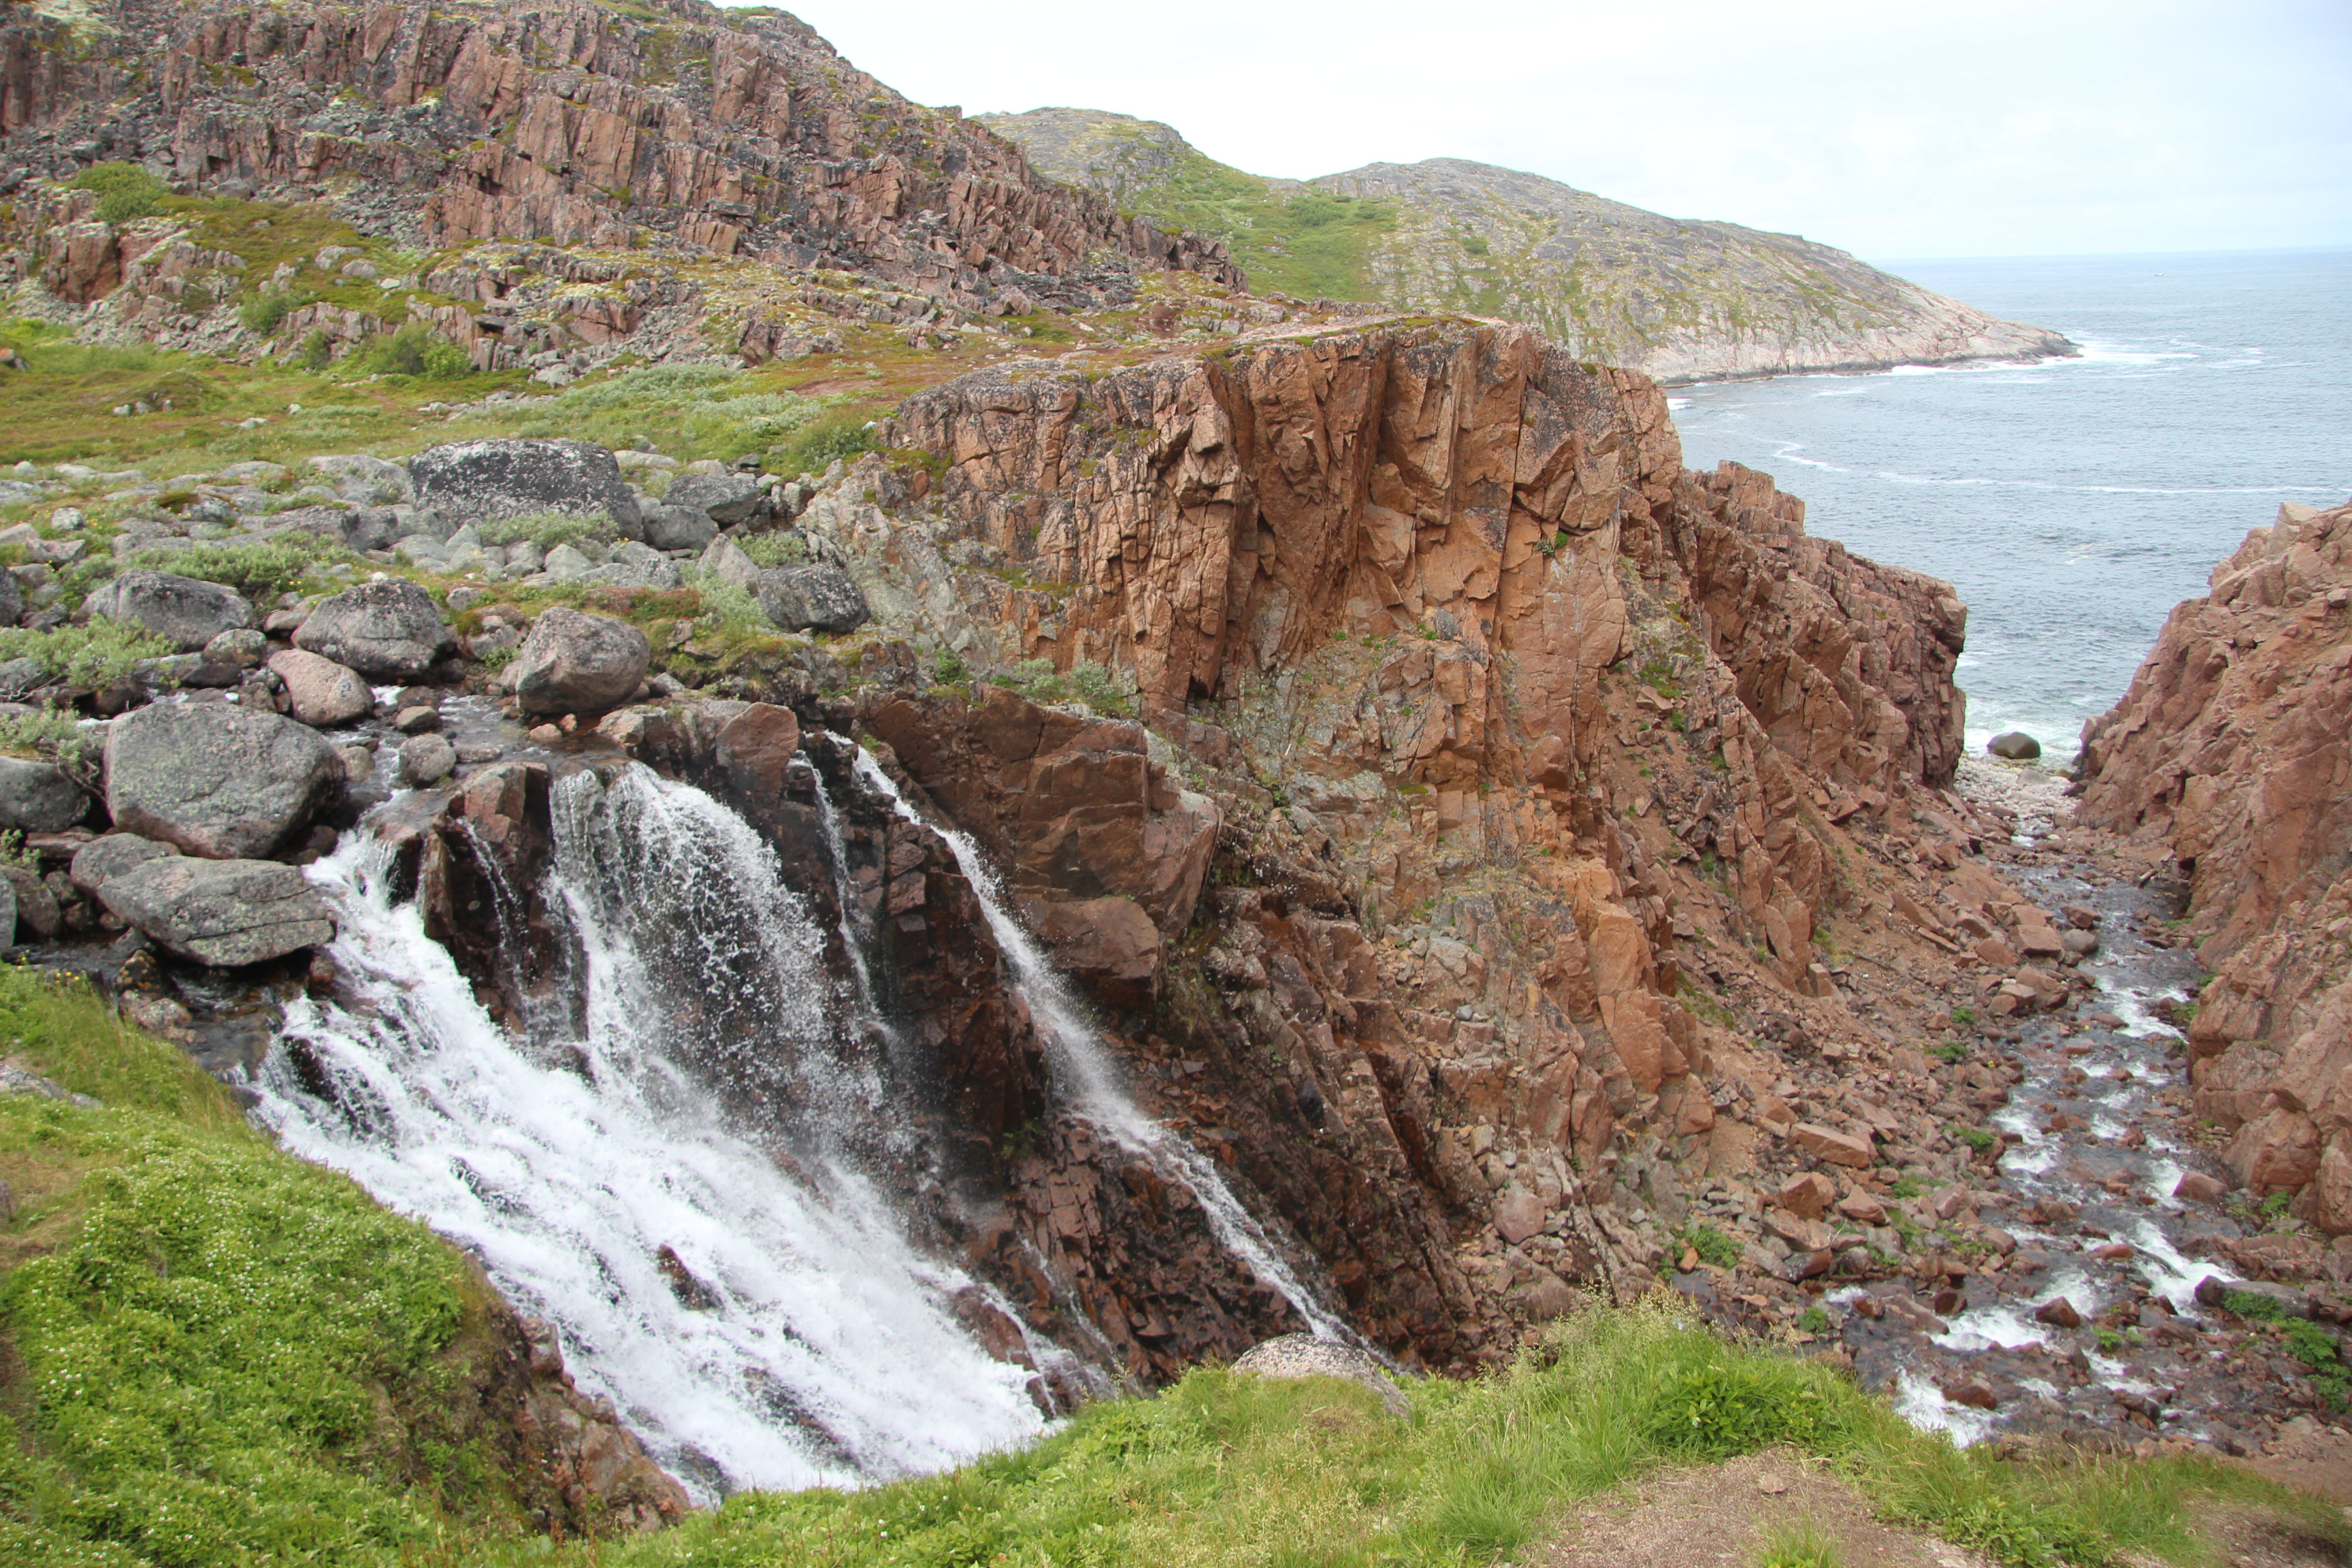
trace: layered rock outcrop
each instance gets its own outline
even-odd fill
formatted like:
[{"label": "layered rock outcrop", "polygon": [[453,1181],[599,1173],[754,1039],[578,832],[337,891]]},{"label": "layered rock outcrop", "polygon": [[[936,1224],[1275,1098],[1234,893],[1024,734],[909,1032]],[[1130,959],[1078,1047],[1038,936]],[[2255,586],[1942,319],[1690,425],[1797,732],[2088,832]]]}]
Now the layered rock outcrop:
[{"label": "layered rock outcrop", "polygon": [[[950,110],[918,107],[844,61],[807,26],[782,12],[730,12],[686,0],[622,9],[575,0],[551,5],[327,6],[297,12],[111,0],[85,26],[19,8],[0,29],[0,143],[15,164],[62,176],[96,156],[163,166],[189,190],[315,199],[333,193],[362,225],[426,247],[506,238],[627,249],[646,231],[690,254],[754,256],[797,268],[837,267],[971,308],[1026,309],[1040,297],[1091,305],[1130,287],[1134,269],[1179,267],[1240,282],[1220,247],[1123,217],[1104,199],[1038,177],[1015,148]],[[60,264],[85,298],[122,276],[114,231],[87,219],[58,229],[58,243],[92,253]]]},{"label": "layered rock outcrop", "polygon": [[2230,1160],[2257,1193],[2296,1192],[2298,1212],[2335,1235],[2352,1233],[2352,506],[2320,511],[2290,503],[2210,574],[2211,594],[2179,605],[2120,705],[2084,728],[2080,818],[2171,851],[2190,876],[2190,918],[2213,979],[2200,994],[2189,1028],[2198,1111],[2233,1133]]}]

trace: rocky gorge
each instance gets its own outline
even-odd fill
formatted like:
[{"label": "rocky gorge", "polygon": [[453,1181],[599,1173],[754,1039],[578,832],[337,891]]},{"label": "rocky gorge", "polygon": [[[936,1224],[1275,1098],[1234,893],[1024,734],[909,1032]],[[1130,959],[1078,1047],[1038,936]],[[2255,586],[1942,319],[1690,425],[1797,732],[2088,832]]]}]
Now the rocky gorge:
[{"label": "rocky gorge", "polygon": [[[1947,584],[1809,534],[1803,502],[1746,468],[1687,470],[1660,383],[1506,321],[1247,293],[1226,252],[1038,177],[1009,144],[860,78],[790,17],[679,5],[277,12],[17,9],[1,31],[21,349],[0,363],[0,899],[23,973],[79,977],[131,1049],[161,1039],[242,1136],[350,1178],[453,1273],[415,1365],[307,1425],[333,1475],[509,1478],[514,1529],[596,1538],[946,1470],[1207,1366],[1337,1354],[1378,1391],[1504,1387],[1612,1306],[1687,1317],[2001,1453],[2331,1455],[2346,1383],[2343,854],[2346,512],[2289,512],[2215,572],[2063,782],[1962,754],[1967,610]],[[77,1218],[44,1116],[145,1129],[151,1089],[22,1054],[0,1076],[0,1268],[24,1291],[70,1257],[89,1321],[151,1322],[175,1346],[263,1269],[172,1250],[207,1225]],[[29,1447],[98,1471],[93,1357],[7,1296],[0,1397]],[[92,1536],[170,1559],[164,1517]],[[38,1489],[0,1469],[0,1531]]]}]

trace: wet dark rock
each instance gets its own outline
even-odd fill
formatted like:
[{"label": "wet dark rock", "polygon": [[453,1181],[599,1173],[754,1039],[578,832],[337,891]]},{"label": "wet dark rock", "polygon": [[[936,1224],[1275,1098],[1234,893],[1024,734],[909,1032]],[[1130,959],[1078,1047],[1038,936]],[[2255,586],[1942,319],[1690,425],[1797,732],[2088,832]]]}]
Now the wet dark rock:
[{"label": "wet dark rock", "polygon": [[78,824],[87,811],[90,797],[52,763],[0,756],[0,827],[29,832],[58,832]]},{"label": "wet dark rock", "polygon": [[1106,1006],[1149,1008],[1158,998],[1164,959],[1160,934],[1149,914],[1130,898],[1108,897],[1090,900],[1061,901],[1024,900],[1022,908],[1033,931],[1050,952],[1057,966]]},{"label": "wet dark rock", "polygon": [[430,595],[422,587],[403,578],[359,584],[319,604],[294,636],[295,647],[345,666],[372,681],[411,681],[427,675],[452,637]]},{"label": "wet dark rock", "polygon": [[2007,731],[1991,737],[1986,747],[1990,754],[2008,760],[2026,761],[2038,759],[2042,753],[2041,743],[2032,736],[2021,731]]},{"label": "wet dark rock", "polygon": [[188,652],[199,651],[223,632],[250,626],[252,609],[236,590],[220,584],[150,570],[127,571],[90,593],[84,605],[91,616],[139,626]]},{"label": "wet dark rock", "polygon": [[190,855],[222,859],[268,857],[298,836],[342,788],[346,773],[332,747],[311,729],[280,716],[220,701],[152,704],[121,717],[111,726],[105,751],[109,811],[117,828],[174,845]]},{"label": "wet dark rock", "polygon": [[2037,1308],[2032,1315],[2035,1321],[2048,1325],[2063,1329],[2080,1328],[2083,1321],[2082,1315],[2068,1298],[2062,1296],[2053,1299]]},{"label": "wet dark rock", "polygon": [[154,860],[107,878],[99,895],[109,909],[168,951],[198,963],[225,967],[256,963],[331,941],[335,927],[321,897],[298,868],[274,861],[173,858]]}]

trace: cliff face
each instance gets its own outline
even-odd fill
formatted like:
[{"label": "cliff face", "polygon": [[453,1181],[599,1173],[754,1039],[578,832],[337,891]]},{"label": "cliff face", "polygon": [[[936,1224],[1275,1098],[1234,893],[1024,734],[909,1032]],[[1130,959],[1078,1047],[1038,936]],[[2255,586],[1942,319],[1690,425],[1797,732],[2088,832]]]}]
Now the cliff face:
[{"label": "cliff face", "polygon": [[2084,729],[2083,820],[2168,847],[2191,876],[2191,914],[2212,979],[2200,995],[2190,1029],[2198,1111],[2236,1132],[2230,1159],[2257,1192],[2297,1191],[2299,1212],[2336,1236],[2352,1232],[2352,507],[2319,512],[2290,504],[2211,573],[2211,595],[2178,606],[2122,703]]},{"label": "cliff face", "polygon": [[[1145,834],[1084,875],[1068,857],[1098,838],[1067,777],[994,741],[1014,716],[968,719],[952,700],[870,704],[861,718],[919,785],[1009,867],[1036,925],[1092,990],[1155,1112],[1218,1150],[1288,1223],[1385,1345],[1443,1364],[1482,1354],[1562,1304],[1565,1281],[1638,1288],[1663,1262],[1687,1190],[1813,1160],[1969,1163],[1923,1108],[1945,1091],[1921,1060],[1850,1008],[1866,987],[1813,945],[1832,919],[1901,943],[1873,882],[1924,876],[2007,908],[2024,900],[1965,859],[1986,828],[1944,788],[1960,747],[1954,665],[1965,614],[1946,586],[1805,537],[1801,505],[1748,470],[1685,473],[1658,388],[1636,374],[1584,368],[1523,329],[1379,326],[1306,340],[1245,335],[1229,351],[1090,374],[1041,363],[965,377],[911,398],[886,432],[896,456],[865,459],[812,501],[801,528],[852,566],[887,639],[1134,702],[1169,794],[1203,796],[1221,819],[1195,915],[1169,925],[1150,891],[1179,858]],[[1777,1040],[1832,1047],[1867,1077],[1866,1094],[1805,1100]],[[1895,1005],[1940,1006],[1932,979]],[[1114,955],[1099,941],[1111,928],[1138,933]],[[1122,899],[1156,918],[1112,919]]]},{"label": "cliff face", "polygon": [[1815,242],[1724,223],[1673,219],[1528,174],[1457,159],[1377,164],[1302,182],[1254,177],[1208,160],[1169,126],[1097,110],[1048,108],[985,121],[1025,148],[1040,169],[1164,224],[1199,229],[1226,241],[1261,281],[1410,310],[1473,311],[1535,325],[1573,356],[1633,368],[1664,383],[2074,353],[2067,339],[2037,327],[2000,321]]},{"label": "cliff face", "polygon": [[835,267],[975,310],[1009,289],[1097,303],[1135,268],[1177,266],[1239,283],[1219,249],[1121,217],[1102,199],[1037,177],[1014,148],[948,111],[916,106],[851,66],[788,14],[729,12],[686,0],[619,10],[595,4],[325,6],[297,11],[114,0],[76,24],[12,5],[0,30],[0,146],[13,173],[65,176],[98,157],[146,163],[191,192],[331,200],[363,226],[424,247],[517,238],[623,249],[652,240],[703,256],[749,256],[798,268]]}]

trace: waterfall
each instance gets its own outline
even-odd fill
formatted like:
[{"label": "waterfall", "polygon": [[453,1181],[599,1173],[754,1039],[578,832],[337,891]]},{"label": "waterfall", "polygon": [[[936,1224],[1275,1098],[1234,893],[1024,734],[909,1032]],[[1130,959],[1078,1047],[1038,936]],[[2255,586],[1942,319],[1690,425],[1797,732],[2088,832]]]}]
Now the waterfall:
[{"label": "waterfall", "polygon": [[1125,1152],[1148,1161],[1159,1174],[1189,1191],[1198,1200],[1220,1244],[1289,1302],[1319,1338],[1360,1343],[1352,1329],[1321,1304],[1284,1260],[1263,1227],[1233,1194],[1213,1163],[1141,1110],[1129,1094],[1099,1034],[1024,927],[1010,913],[996,877],[974,841],[962,829],[926,820],[862,746],[853,764],[857,777],[887,799],[901,817],[924,826],[946,842],[983,910],[992,934],[1013,967],[1016,985],[1045,1037],[1056,1089],[1071,1108]]},{"label": "waterfall", "polygon": [[551,894],[584,956],[586,1037],[574,1042],[509,1040],[411,905],[393,901],[385,848],[362,833],[310,871],[336,908],[339,933],[331,948],[349,1004],[297,999],[257,1083],[261,1119],[292,1152],[348,1173],[387,1205],[421,1217],[475,1256],[510,1302],[553,1323],[581,1389],[610,1397],[659,1460],[705,1500],[741,1489],[853,1484],[949,1468],[1043,1431],[1026,1369],[991,1359],[959,1325],[950,1300],[974,1282],[910,1246],[893,1203],[833,1132],[884,1099],[876,1071],[828,1023],[821,933],[749,825],[702,793],[631,764],[604,787],[584,771],[557,784]]}]

